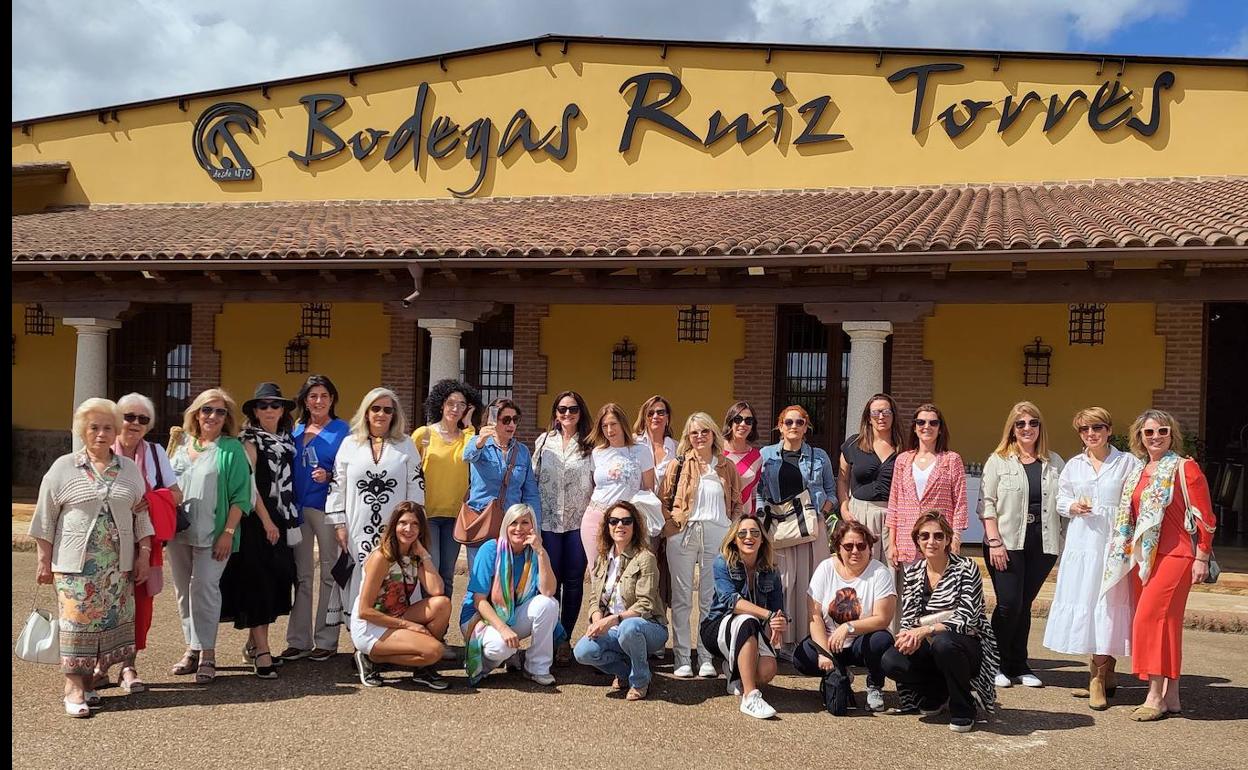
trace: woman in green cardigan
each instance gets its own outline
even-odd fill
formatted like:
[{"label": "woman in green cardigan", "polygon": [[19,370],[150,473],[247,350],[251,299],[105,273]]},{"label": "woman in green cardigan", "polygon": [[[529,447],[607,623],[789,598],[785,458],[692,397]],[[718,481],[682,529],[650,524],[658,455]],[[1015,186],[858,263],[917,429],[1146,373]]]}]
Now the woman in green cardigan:
[{"label": "woman in green cardigan", "polygon": [[209,389],[200,394],[185,411],[183,429],[173,431],[169,455],[184,496],[182,506],[189,525],[177,533],[167,549],[187,649],[181,661],[171,670],[174,675],[194,674],[196,683],[208,684],[216,677],[215,648],[221,609],[220,579],[230,555],[239,549],[238,524],[252,509],[251,468],[241,442],[236,438],[240,420],[236,403],[223,389]]}]

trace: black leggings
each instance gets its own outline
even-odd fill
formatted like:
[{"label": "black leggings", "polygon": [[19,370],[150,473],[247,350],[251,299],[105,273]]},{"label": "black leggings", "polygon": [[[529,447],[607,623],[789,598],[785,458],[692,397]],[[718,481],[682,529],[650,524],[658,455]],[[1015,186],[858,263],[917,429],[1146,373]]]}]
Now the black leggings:
[{"label": "black leggings", "polygon": [[886,675],[901,685],[905,685],[918,692],[921,708],[937,708],[948,698],[950,715],[956,718],[975,718],[976,706],[970,682],[981,666],[982,650],[980,638],[945,630],[924,640],[916,651],[909,655],[902,654],[894,646],[885,653],[882,663]]},{"label": "black leggings", "polygon": [[[869,686],[880,688],[884,686],[885,675],[882,665],[883,655],[893,646],[894,638],[888,629],[882,629],[855,637],[851,644],[838,653],[834,653],[835,659],[843,666],[864,666],[868,669],[867,682]],[[820,655],[809,636],[798,645],[794,652],[793,659],[794,668],[800,673],[806,676],[821,676],[825,673],[819,668]]]},{"label": "black leggings", "polygon": [[1032,605],[1039,591],[1057,560],[1056,556],[1044,553],[1039,523],[1028,526],[1023,550],[1008,550],[1008,562],[1006,570],[998,571],[993,567],[991,557],[986,559],[996,598],[996,605],[991,620],[1001,660],[1001,673],[1010,678],[1030,673],[1027,647],[1031,624]]}]

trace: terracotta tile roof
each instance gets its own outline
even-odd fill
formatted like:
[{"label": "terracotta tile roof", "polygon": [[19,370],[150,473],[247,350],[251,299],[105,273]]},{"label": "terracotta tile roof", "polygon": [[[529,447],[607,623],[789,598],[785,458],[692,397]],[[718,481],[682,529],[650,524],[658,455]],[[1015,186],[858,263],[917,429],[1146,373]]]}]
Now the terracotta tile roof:
[{"label": "terracotta tile roof", "polygon": [[545,197],[467,201],[390,201],[90,207],[12,216],[13,262],[156,259],[314,259],[318,257],[368,257],[685,256],[924,252],[1155,247],[1248,247],[1248,178],[1238,177],[1007,185],[648,195],[605,197]]}]

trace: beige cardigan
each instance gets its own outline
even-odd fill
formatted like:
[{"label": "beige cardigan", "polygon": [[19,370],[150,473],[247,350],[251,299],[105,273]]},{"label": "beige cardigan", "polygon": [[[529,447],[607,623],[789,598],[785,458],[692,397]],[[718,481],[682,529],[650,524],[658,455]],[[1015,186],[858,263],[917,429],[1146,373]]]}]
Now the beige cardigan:
[{"label": "beige cardigan", "polygon": [[[1025,469],[1017,456],[1002,457],[994,452],[984,465],[978,514],[981,520],[997,519],[1002,541],[1007,550],[1022,550],[1024,545],[1029,494],[1029,485]],[[1048,462],[1043,463],[1041,471],[1041,520],[1043,552],[1050,555],[1060,555],[1067,521],[1057,514],[1057,496],[1059,479],[1064,463],[1060,456],[1051,452]]]},{"label": "beige cardigan", "polygon": [[[36,507],[28,532],[31,537],[52,543],[51,568],[54,573],[75,574],[81,572],[86,558],[87,543],[101,511],[105,498],[83,468],[88,459],[84,451],[65,455],[57,459],[43,478]],[[135,514],[133,508],[145,494],[146,486],[136,463],[128,458],[119,456],[120,474],[112,486],[108,500],[120,537],[120,566],[123,571],[132,571],[137,541],[155,535],[147,510]]]}]

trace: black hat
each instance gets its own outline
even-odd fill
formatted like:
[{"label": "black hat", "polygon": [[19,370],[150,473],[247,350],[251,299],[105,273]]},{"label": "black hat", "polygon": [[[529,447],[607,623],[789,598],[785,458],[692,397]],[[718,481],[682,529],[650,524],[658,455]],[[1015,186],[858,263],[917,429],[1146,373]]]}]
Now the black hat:
[{"label": "black hat", "polygon": [[256,402],[266,400],[270,401],[275,400],[283,403],[287,411],[292,411],[295,406],[294,400],[286,398],[282,395],[280,387],[276,382],[263,382],[256,389],[253,398],[245,402],[242,407],[243,413],[252,416]]}]

